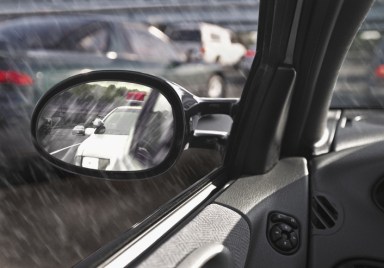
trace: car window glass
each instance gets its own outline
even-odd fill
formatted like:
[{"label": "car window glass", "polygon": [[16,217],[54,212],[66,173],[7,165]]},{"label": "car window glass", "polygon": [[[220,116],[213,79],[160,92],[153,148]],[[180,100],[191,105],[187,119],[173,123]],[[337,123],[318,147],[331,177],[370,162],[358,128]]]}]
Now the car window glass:
[{"label": "car window glass", "polygon": [[108,50],[109,42],[109,29],[103,20],[99,22],[93,22],[73,30],[69,31],[61,36],[60,40],[55,45],[53,49],[58,50],[70,51],[88,53],[103,53]]},{"label": "car window glass", "polygon": [[[131,132],[134,125],[135,124],[140,113],[140,109],[132,109],[130,110],[118,111],[113,111],[103,120],[105,129],[100,135],[109,135],[107,134],[114,135],[129,135]],[[98,134],[100,133],[95,133]]]},{"label": "car window glass", "polygon": [[334,90],[334,94],[331,107],[336,108],[380,108],[384,107],[384,96],[383,92],[384,84],[384,30],[383,23],[376,18],[384,16],[384,3],[381,1],[376,1],[367,16],[360,28],[346,56],[340,71]]},{"label": "car window glass", "polygon": [[63,20],[60,24],[54,23],[55,19],[51,17],[44,19],[34,17],[30,19],[22,19],[15,21],[6,21],[0,24],[0,43],[4,45],[9,45],[9,48],[30,49],[51,49],[56,47],[59,43],[59,41],[77,28],[83,26],[84,22],[72,22],[69,20]]},{"label": "car window glass", "polygon": [[153,35],[150,31],[138,30],[134,29],[129,32],[131,38],[131,42],[134,52],[139,56],[141,60],[146,61],[152,61],[162,63],[169,63],[173,61],[178,59],[177,56],[170,46],[167,42]]},{"label": "car window glass", "polygon": [[130,55],[135,57],[136,60],[137,56],[134,51],[132,47],[130,35],[131,28],[130,26],[123,23],[119,23],[117,24],[116,25],[116,30],[119,34],[118,38],[115,40],[119,40],[114,46],[118,48],[119,51],[125,55]]},{"label": "car window glass", "polygon": [[172,40],[179,41],[189,41],[200,42],[201,40],[201,34],[199,30],[172,30],[172,29],[168,31],[169,36]]},{"label": "car window glass", "polygon": [[[241,38],[239,34],[239,36],[235,35],[237,34],[231,33],[230,36],[231,43],[241,43],[240,38]],[[246,43],[243,44],[246,45]],[[247,33],[250,34],[252,33]]]},{"label": "car window glass", "polygon": [[[89,1],[43,0],[17,1],[5,0],[0,3],[0,112],[0,214],[2,220],[0,224],[0,262],[2,267],[66,267],[74,265],[140,222],[218,167],[222,165],[226,149],[220,144],[200,148],[187,146],[174,166],[164,174],[143,180],[115,181],[85,177],[58,169],[41,158],[34,148],[30,133],[30,121],[33,109],[40,98],[54,85],[71,76],[96,70],[128,70],[150,74],[176,83],[198,97],[219,98],[240,98],[256,51],[255,45],[259,4],[257,0],[239,0],[218,9],[218,3],[210,1],[196,1],[196,8],[190,8],[190,4],[182,0],[121,1],[117,6],[115,1],[92,0],[92,5]],[[100,138],[129,132],[132,125],[125,112],[134,114],[146,99],[146,94],[140,88],[126,96],[123,102],[130,107],[128,112],[104,110],[109,100],[100,100],[93,108],[100,111],[97,116],[98,121],[104,120],[105,133],[95,133],[94,118],[81,118],[82,109],[90,109],[95,98],[83,88],[75,102],[69,94],[56,103],[57,113],[46,119],[42,132],[51,137],[59,137],[52,153],[60,153],[73,160],[74,149],[67,144],[81,144],[90,136]],[[232,119],[225,115],[204,116],[196,123],[198,131],[219,132],[230,132]],[[239,37],[240,45],[225,44],[220,50],[202,42],[202,30],[208,37],[211,33],[214,39],[222,39],[222,32],[215,32],[216,27],[211,25],[217,25]],[[171,110],[164,98],[159,97],[153,108],[154,120],[159,113],[167,113]],[[148,139],[160,137],[166,132],[159,128],[148,131]],[[69,106],[74,124],[69,124],[62,115],[64,108]],[[84,129],[84,136],[72,135],[75,129]],[[89,146],[101,147],[96,142]],[[208,25],[204,31],[200,25]]]},{"label": "car window glass", "polygon": [[81,38],[75,48],[77,51],[92,52],[104,52],[107,50],[108,42],[108,34],[107,29],[103,28],[95,31]]},{"label": "car window glass", "polygon": [[215,42],[220,42],[220,35],[212,33],[210,36],[212,41]]}]

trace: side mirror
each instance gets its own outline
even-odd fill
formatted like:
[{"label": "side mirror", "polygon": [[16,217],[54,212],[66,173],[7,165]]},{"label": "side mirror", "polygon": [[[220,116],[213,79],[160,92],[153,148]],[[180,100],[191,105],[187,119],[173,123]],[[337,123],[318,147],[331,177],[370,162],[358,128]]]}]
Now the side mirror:
[{"label": "side mirror", "polygon": [[96,128],[103,126],[104,124],[101,118],[96,118],[92,123],[92,125]]},{"label": "side mirror", "polygon": [[[38,103],[32,116],[31,128],[34,145],[40,154],[47,160],[58,167],[74,173],[102,178],[119,179],[133,179],[146,178],[160,174],[168,170],[176,161],[187,144],[196,144],[200,145],[211,144],[215,139],[222,140],[226,138],[226,133],[218,135],[215,131],[202,132],[195,130],[199,119],[205,115],[214,114],[221,114],[232,115],[238,99],[210,99],[198,98],[176,84],[150,75],[128,71],[96,71],[75,76],[61,82],[48,91]],[[60,112],[65,120],[55,127],[55,131],[47,133],[39,130],[49,116],[57,111],[57,105],[65,101],[72,104],[66,108],[61,107]],[[145,93],[142,101],[133,103],[127,98],[127,94],[138,91]],[[93,127],[86,127],[77,123],[88,118],[96,118],[97,115],[104,115],[92,122]],[[198,142],[193,143],[195,137]]]},{"label": "side mirror", "polygon": [[80,135],[84,136],[85,134],[85,127],[82,125],[76,125],[72,130],[72,135]]},{"label": "side mirror", "polygon": [[[38,103],[33,114],[31,123],[32,133],[35,146],[42,156],[57,166],[76,173],[86,175],[119,179],[144,178],[163,173],[172,166],[182,151],[185,143],[186,119],[183,106],[177,91],[181,91],[178,86],[161,79],[152,76],[134,72],[122,71],[98,71],[72,77],[60,83],[47,92]],[[66,109],[61,108],[62,115],[68,119],[56,128],[55,132],[48,135],[42,135],[38,128],[45,122],[47,117],[56,109],[55,104],[60,103],[62,99],[73,104]],[[145,92],[145,98],[140,105],[132,105],[125,96],[133,91]],[[102,113],[104,118],[96,118],[92,123],[94,128],[86,128],[82,125],[76,125],[71,132],[65,131],[72,126],[81,118],[93,118]],[[79,116],[72,116],[74,112],[78,110]]]}]

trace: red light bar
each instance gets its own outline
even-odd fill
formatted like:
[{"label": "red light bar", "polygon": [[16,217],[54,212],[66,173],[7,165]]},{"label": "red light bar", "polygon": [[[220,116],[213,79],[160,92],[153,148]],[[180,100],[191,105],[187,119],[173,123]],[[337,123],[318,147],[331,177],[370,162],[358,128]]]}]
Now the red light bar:
[{"label": "red light bar", "polygon": [[33,79],[28,75],[20,72],[14,71],[4,71],[0,70],[0,83],[7,83],[17,85],[27,86],[33,84]]},{"label": "red light bar", "polygon": [[146,92],[128,92],[126,96],[126,99],[129,100],[144,101],[145,95],[146,97]]}]

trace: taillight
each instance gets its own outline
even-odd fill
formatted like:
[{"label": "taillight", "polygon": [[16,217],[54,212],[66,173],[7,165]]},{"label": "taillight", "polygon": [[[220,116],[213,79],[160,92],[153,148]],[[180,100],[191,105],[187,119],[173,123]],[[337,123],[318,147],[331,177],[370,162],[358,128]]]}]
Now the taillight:
[{"label": "taillight", "polygon": [[204,47],[200,47],[200,53],[203,54],[205,53],[205,48]]},{"label": "taillight", "polygon": [[144,99],[146,95],[146,93],[144,92],[128,92],[126,96],[126,99],[129,100],[144,101]]},{"label": "taillight", "polygon": [[256,53],[256,52],[257,51],[253,50],[250,49],[246,51],[244,55],[244,56],[248,58],[252,58],[255,57]]},{"label": "taillight", "polygon": [[14,71],[8,71],[0,70],[0,83],[5,84],[3,83],[8,83],[10,84],[26,86],[34,84],[33,83],[33,79],[28,75],[20,72]]},{"label": "taillight", "polygon": [[376,68],[375,72],[376,76],[380,78],[384,78],[384,64],[381,65],[380,65]]}]

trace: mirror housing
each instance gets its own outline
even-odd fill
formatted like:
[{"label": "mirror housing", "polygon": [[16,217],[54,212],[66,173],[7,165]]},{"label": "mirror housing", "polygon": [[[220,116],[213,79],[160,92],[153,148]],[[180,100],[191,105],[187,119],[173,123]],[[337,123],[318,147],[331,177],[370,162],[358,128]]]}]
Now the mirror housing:
[{"label": "mirror housing", "polygon": [[[197,123],[201,117],[211,114],[224,114],[232,116],[236,110],[238,99],[222,99],[198,98],[177,84],[146,74],[130,71],[109,71],[95,71],[71,77],[61,82],[45,93],[38,103],[32,115],[31,128],[33,142],[37,150],[47,161],[60,168],[73,173],[100,178],[117,179],[122,180],[148,178],[163,173],[173,166],[186,146],[193,144],[204,145],[205,137],[210,145],[216,139],[211,130],[207,134],[203,132],[195,133]],[[90,157],[83,157],[77,154],[71,162],[66,162],[52,155],[60,150],[49,153],[47,147],[43,145],[39,136],[38,128],[41,127],[41,119],[51,114],[50,107],[58,103],[56,97],[73,89],[78,93],[83,91],[82,85],[109,82],[136,84],[154,89],[165,98],[171,110],[173,120],[171,129],[166,132],[172,131],[171,141],[167,145],[167,154],[158,161],[154,161],[152,166],[144,165],[145,169],[110,170],[105,168],[112,162],[100,156],[97,163]],[[149,147],[152,151],[148,151],[145,145],[147,141],[143,138],[142,131],[146,129],[145,122],[141,125],[140,121],[148,118],[139,116],[140,129],[134,128],[134,134],[131,143],[129,152],[134,151],[144,159],[148,159],[149,156],[153,155],[153,150],[158,151],[157,147]],[[99,134],[103,135],[106,130],[105,119],[96,119],[92,121],[93,127],[84,127],[90,124],[76,125],[72,130],[72,134],[79,136],[91,136],[87,139]],[[121,106],[114,109],[128,109],[132,111],[136,109],[145,110],[145,106],[141,100],[133,103],[129,99],[129,108]],[[76,115],[70,112],[68,117],[62,122],[73,122],[86,119],[83,117],[91,115],[81,113]],[[151,133],[155,131],[151,139],[157,139],[161,133],[155,128],[147,131]],[[98,143],[89,143],[87,148],[98,148]],[[219,133],[218,140],[222,141],[228,136]],[[83,107],[94,107],[85,102]],[[156,95],[150,94],[147,101]],[[198,138],[199,142],[193,142],[193,138]],[[67,111],[71,111],[70,102]],[[80,161],[86,161],[83,167]],[[153,122],[159,122],[155,117]],[[157,116],[161,115],[156,111]]]},{"label": "mirror housing", "polygon": [[[102,178],[119,179],[135,179],[146,178],[163,173],[171,167],[184,149],[186,134],[188,127],[184,110],[179,93],[184,96],[182,98],[192,105],[198,102],[193,97],[177,85],[153,76],[136,72],[124,71],[96,71],[84,74],[76,75],[61,82],[48,91],[41,99],[38,103],[32,116],[31,127],[33,142],[39,153],[48,161],[58,167],[74,173],[84,175]],[[171,140],[167,147],[167,154],[153,166],[145,166],[145,168],[136,170],[104,170],[92,168],[91,163],[89,168],[75,165],[78,159],[73,160],[73,162],[66,162],[48,152],[49,146],[44,146],[37,130],[42,118],[54,111],[51,106],[55,107],[56,100],[60,94],[68,92],[72,89],[77,92],[82,90],[81,86],[87,84],[103,83],[105,81],[116,81],[116,83],[135,84],[141,85],[155,89],[157,94],[161,94],[170,105],[173,120]],[[76,125],[71,132],[75,135],[83,135],[90,134],[91,138],[99,132],[103,133],[102,129],[106,130],[102,119],[98,118],[92,121],[93,127],[87,128],[83,125]],[[141,110],[147,109],[133,105],[131,106],[119,106],[121,108],[127,107],[131,110],[138,110],[141,116]],[[140,140],[140,136],[138,137],[133,136],[131,143],[131,149],[135,138]],[[76,119],[78,115],[73,115],[73,122],[80,119]],[[88,103],[84,103],[82,107],[89,107]],[[90,148],[96,146],[94,144],[87,146]],[[82,119],[86,114],[80,114]],[[70,106],[66,111],[71,111]],[[92,110],[92,105],[88,109]],[[52,140],[51,136],[48,141]]]}]

